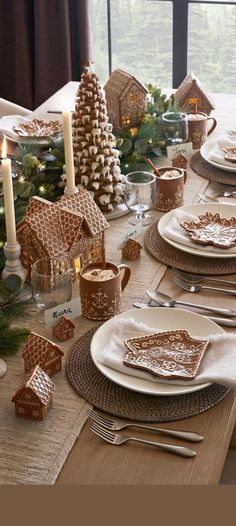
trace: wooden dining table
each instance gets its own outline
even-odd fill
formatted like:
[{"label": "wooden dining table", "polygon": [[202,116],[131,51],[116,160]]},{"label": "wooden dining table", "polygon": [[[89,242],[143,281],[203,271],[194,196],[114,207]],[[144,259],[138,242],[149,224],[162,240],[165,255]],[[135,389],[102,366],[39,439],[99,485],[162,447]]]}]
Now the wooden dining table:
[{"label": "wooden dining table", "polygon": [[[91,421],[88,419],[74,444],[56,481],[56,485],[214,485],[219,484],[229,448],[234,446],[234,429],[236,417],[236,401],[235,392],[231,390],[227,396],[215,406],[199,415],[174,422],[159,424],[163,427],[197,432],[204,436],[203,442],[193,445],[197,453],[195,458],[185,459],[148,446],[129,443],[119,447],[114,447],[101,440],[90,431]],[[128,262],[131,269],[131,279],[122,296],[122,311],[133,309],[133,302],[149,301],[146,295],[147,288],[157,289],[177,299],[220,306],[235,309],[235,301],[233,297],[208,292],[195,294],[184,291],[172,282],[171,269],[149,254],[144,243],[145,227],[138,238],[142,245],[141,256],[137,260]],[[216,108],[211,115],[217,118],[217,126],[211,137],[216,137],[227,130],[236,127],[236,96],[228,94],[213,94]],[[116,264],[124,262],[119,245],[123,237],[130,229],[128,221],[129,215],[124,215],[108,221],[110,226],[106,234],[106,243],[107,259]],[[33,112],[32,116],[54,116],[47,111],[59,112],[66,107],[73,110],[76,90],[78,86],[78,82],[70,82]],[[199,203],[198,193],[213,192],[211,183],[206,179],[196,174],[188,163],[188,175],[185,190],[185,204]],[[81,316],[76,322],[82,335],[95,324]],[[153,221],[159,219],[163,214],[157,210],[151,210]],[[171,162],[162,157],[160,164],[165,165]],[[147,432],[144,437],[153,439],[153,434]],[[172,440],[166,437],[164,441],[171,444]],[[229,277],[236,282],[236,274]]]}]

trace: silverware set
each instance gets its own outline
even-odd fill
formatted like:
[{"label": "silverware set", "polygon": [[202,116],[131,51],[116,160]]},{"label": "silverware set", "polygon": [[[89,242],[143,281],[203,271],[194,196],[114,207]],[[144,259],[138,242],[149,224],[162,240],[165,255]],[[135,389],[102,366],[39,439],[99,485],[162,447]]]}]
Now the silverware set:
[{"label": "silverware set", "polygon": [[196,451],[185,447],[154,441],[143,439],[137,437],[124,435],[115,432],[132,427],[150,431],[163,435],[171,436],[180,439],[191,442],[199,442],[203,440],[203,436],[197,433],[193,432],[179,431],[130,422],[124,422],[116,419],[112,419],[92,409],[88,411],[88,416],[92,419],[92,424],[90,430],[102,439],[113,445],[120,445],[128,441],[133,441],[148,445],[150,445],[169,452],[185,457],[192,457],[196,456]]}]

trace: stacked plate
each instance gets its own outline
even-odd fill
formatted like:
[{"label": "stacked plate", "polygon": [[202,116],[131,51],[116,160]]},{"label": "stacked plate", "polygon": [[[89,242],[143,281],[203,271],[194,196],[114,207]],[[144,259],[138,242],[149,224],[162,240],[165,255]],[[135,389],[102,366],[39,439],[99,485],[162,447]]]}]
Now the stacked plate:
[{"label": "stacked plate", "polygon": [[127,311],[110,319],[100,326],[93,337],[91,344],[91,354],[93,362],[102,374],[115,383],[121,386],[135,391],[140,393],[163,396],[173,396],[185,394],[191,392],[198,391],[210,385],[209,383],[190,385],[186,381],[186,385],[178,385],[178,383],[170,380],[154,381],[150,374],[150,380],[129,374],[103,364],[100,359],[101,354],[108,343],[111,340],[112,334],[116,327],[118,322],[131,318],[137,323],[143,323],[148,327],[153,328],[160,332],[185,329],[191,336],[203,338],[208,338],[210,334],[220,334],[224,332],[222,328],[209,319],[193,312],[179,309],[165,309],[153,307],[154,308]]},{"label": "stacked plate", "polygon": [[49,143],[50,137],[60,135],[62,132],[62,125],[60,120],[53,120],[49,118],[45,119],[29,115],[29,117],[25,117],[18,115],[11,115],[0,118],[0,133],[6,135],[7,139],[12,141],[16,143],[22,142],[28,140],[37,140],[37,142],[43,145],[47,145]]},{"label": "stacked plate", "polygon": [[221,137],[209,139],[204,143],[200,150],[201,155],[205,161],[211,165],[223,170],[230,172],[234,172],[236,175],[236,158],[233,157],[234,160],[229,160],[225,157],[226,153],[224,150],[225,148],[233,150],[236,149],[236,136],[231,138],[225,136],[221,136]]},{"label": "stacked plate", "polygon": [[[224,242],[229,240],[230,236],[236,239],[236,230],[233,225],[236,221],[226,221],[236,217],[236,205],[232,204],[218,203],[205,203],[203,204],[196,204],[182,207],[171,211],[163,215],[158,224],[158,230],[160,235],[167,243],[184,252],[199,256],[211,258],[229,258],[236,257],[236,246],[233,242],[231,247],[227,248],[224,246]],[[202,228],[203,239],[198,242],[193,241],[189,233],[180,224],[184,222],[193,220],[196,224],[199,220],[199,216],[204,216],[207,214],[220,214],[222,219],[217,225],[217,235],[218,245],[205,244],[204,233],[206,238],[212,227],[211,219]]]}]

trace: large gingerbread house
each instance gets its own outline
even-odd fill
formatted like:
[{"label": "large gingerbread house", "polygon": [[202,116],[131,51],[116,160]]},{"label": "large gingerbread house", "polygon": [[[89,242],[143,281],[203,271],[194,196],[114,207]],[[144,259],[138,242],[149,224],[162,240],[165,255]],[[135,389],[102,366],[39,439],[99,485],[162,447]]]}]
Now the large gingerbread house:
[{"label": "large gingerbread house", "polygon": [[104,248],[104,231],[109,225],[88,191],[84,190],[80,190],[69,198],[64,196],[57,202],[53,203],[37,196],[33,196],[30,200],[24,216],[23,220],[17,224],[17,239],[21,246],[21,260],[22,264],[28,273],[28,278],[30,278],[32,264],[40,258],[45,257],[57,257],[63,254],[67,254],[71,261],[71,268],[74,269],[74,262],[79,260],[81,266],[91,262],[101,261]]},{"label": "large gingerbread house", "polygon": [[198,111],[203,112],[209,115],[214,108],[215,110],[215,105],[211,95],[207,92],[193,72],[186,76],[176,91],[174,95],[175,99],[181,107],[186,108],[188,112],[191,112],[191,99],[195,99],[198,101],[197,105]]},{"label": "large gingerbread house", "polygon": [[37,364],[50,376],[52,376],[61,370],[61,360],[64,353],[60,347],[46,338],[33,332],[31,332],[26,343],[25,343],[22,355],[24,362],[25,371],[28,372],[32,370]]},{"label": "large gingerbread house", "polygon": [[31,372],[25,375],[23,383],[18,387],[11,401],[15,404],[15,410],[16,416],[38,420],[42,420],[46,416],[47,412],[50,407],[55,386],[45,371],[44,371],[37,365]]},{"label": "large gingerbread house", "polygon": [[116,69],[112,73],[104,87],[106,98],[108,115],[114,129],[130,127],[138,125],[142,118],[147,106],[147,96],[148,90],[136,77],[120,69]]}]

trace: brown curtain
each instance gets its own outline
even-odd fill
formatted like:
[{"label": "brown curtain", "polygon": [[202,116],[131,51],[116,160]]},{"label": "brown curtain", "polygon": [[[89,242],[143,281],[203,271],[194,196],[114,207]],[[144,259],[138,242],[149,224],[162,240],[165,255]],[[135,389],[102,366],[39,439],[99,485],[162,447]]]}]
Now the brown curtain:
[{"label": "brown curtain", "polygon": [[91,33],[89,19],[89,0],[0,0],[0,97],[16,103],[30,109],[35,108],[70,80],[79,80],[83,63],[92,58]]}]

